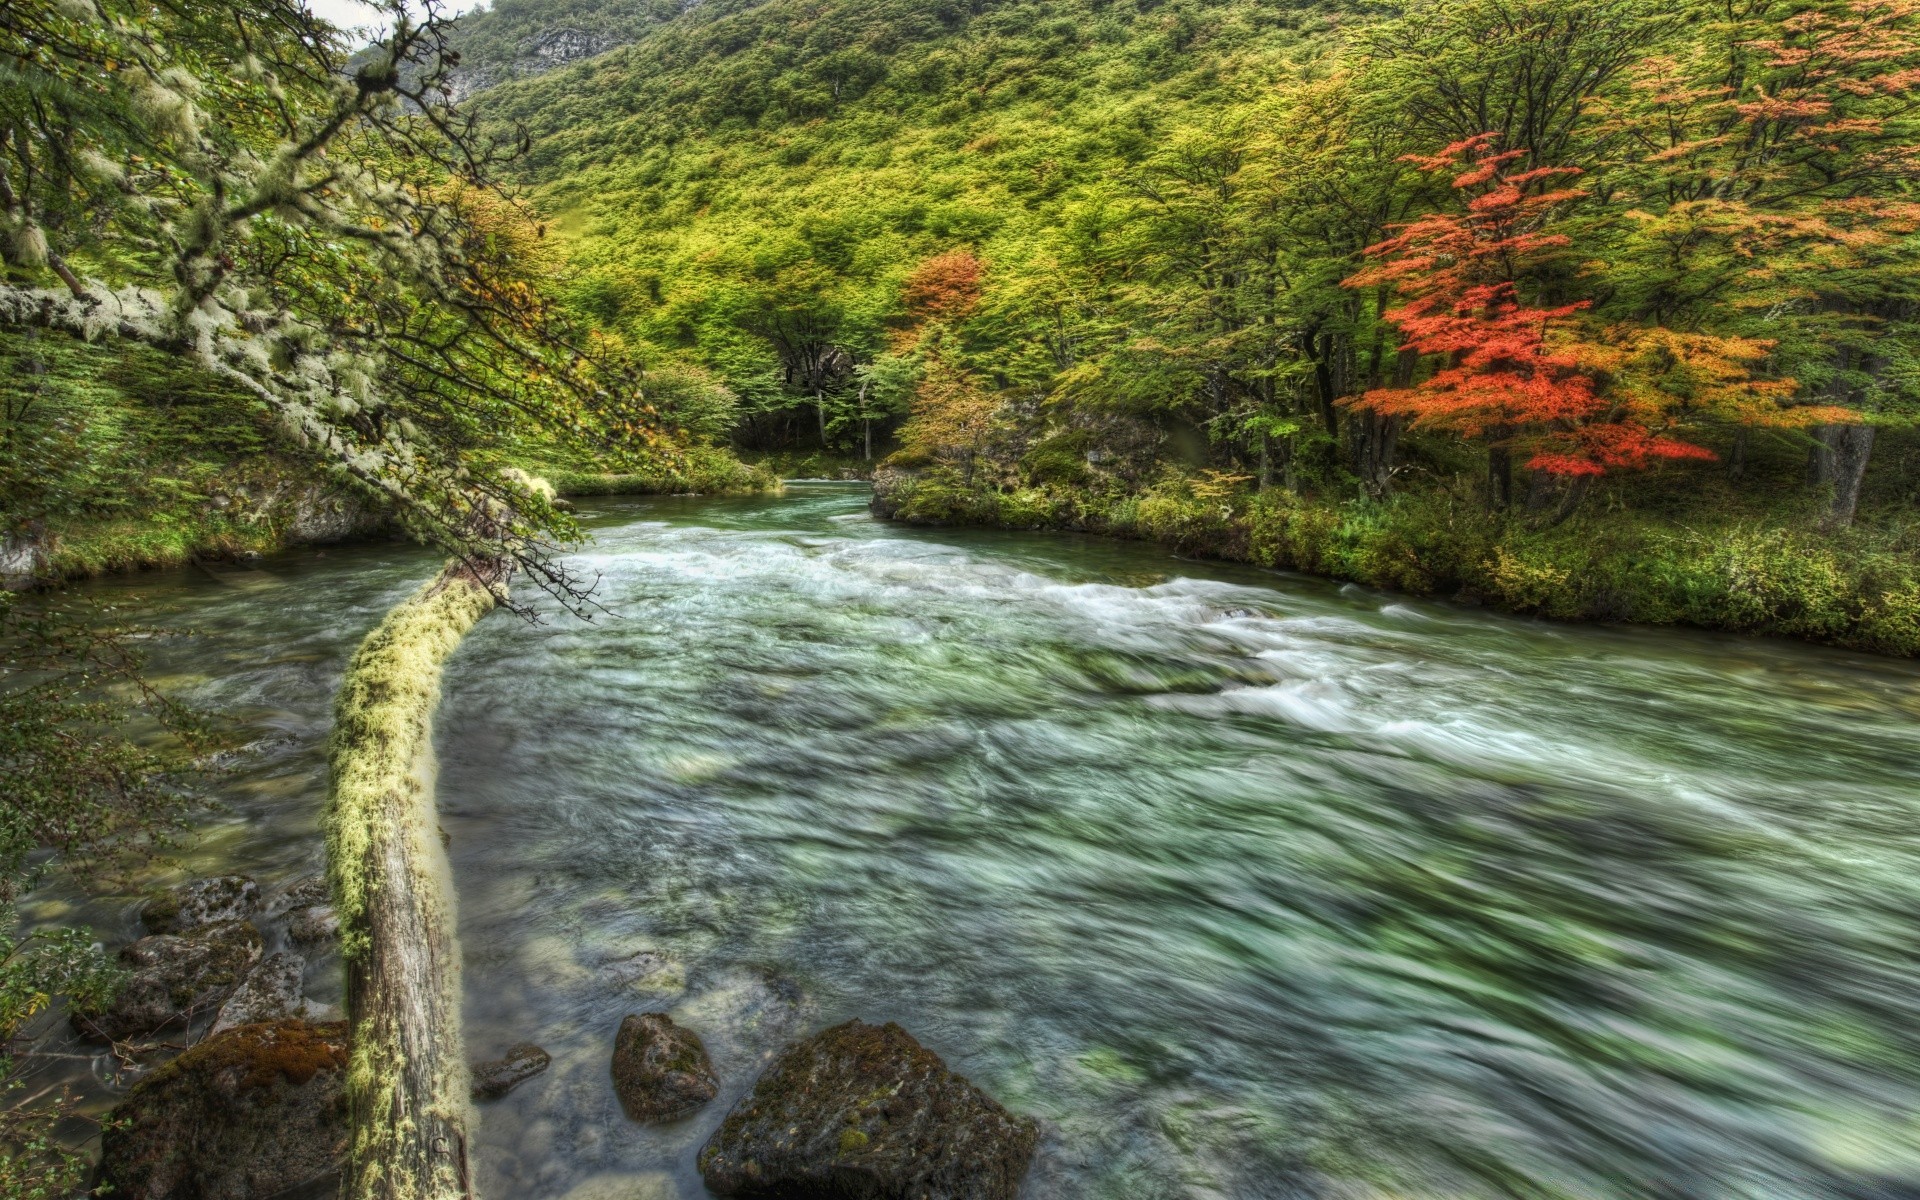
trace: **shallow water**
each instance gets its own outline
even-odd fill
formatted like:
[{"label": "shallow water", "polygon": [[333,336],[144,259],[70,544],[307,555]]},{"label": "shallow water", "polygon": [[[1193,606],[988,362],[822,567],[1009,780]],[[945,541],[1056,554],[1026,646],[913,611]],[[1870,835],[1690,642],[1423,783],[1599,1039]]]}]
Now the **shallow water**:
[{"label": "shallow water", "polygon": [[[1550,626],[1271,573],[1181,561],[1144,546],[1058,536],[902,529],[869,520],[860,487],[799,484],[783,500],[593,499],[582,569],[599,573],[609,614],[591,623],[489,618],[455,655],[439,724],[440,802],[461,897],[470,1049],[484,1057],[529,1039],[555,1054],[554,1069],[484,1110],[476,1148],[488,1197],[702,1197],[692,1155],[767,1056],[790,1038],[850,1017],[898,1020],[992,1094],[1045,1122],[1031,1200],[1314,1197],[1815,1197],[1920,1195],[1920,1175],[1920,672],[1911,664],[1713,635]],[[149,621],[198,633],[156,643],[156,664],[205,702],[236,710],[264,740],[220,786],[228,806],[187,864],[285,881],[315,867],[328,695],[354,642],[434,564],[422,551],[382,547],[291,555],[254,570],[116,582]],[[705,1036],[727,1085],[718,1104],[680,1125],[642,1129],[619,1114],[606,1065],[623,1014],[661,1008]],[[124,933],[129,909],[109,900],[86,911]],[[313,988],[337,997],[334,964],[321,964]]]}]

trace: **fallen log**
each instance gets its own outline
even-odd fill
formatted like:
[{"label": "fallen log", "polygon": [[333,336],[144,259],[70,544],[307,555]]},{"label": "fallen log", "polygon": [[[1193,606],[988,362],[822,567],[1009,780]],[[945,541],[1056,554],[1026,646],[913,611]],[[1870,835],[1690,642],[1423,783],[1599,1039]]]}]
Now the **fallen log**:
[{"label": "fallen log", "polygon": [[324,820],[331,882],[346,963],[351,1052],[345,1087],[353,1131],[343,1193],[350,1200],[470,1200],[473,1194],[466,1142],[471,1110],[469,1073],[461,1030],[460,958],[449,866],[438,830],[433,789],[432,717],[440,696],[442,665],[468,630],[497,603],[493,589],[456,563],[389,614],[359,647],[340,686],[329,753],[332,784]]}]

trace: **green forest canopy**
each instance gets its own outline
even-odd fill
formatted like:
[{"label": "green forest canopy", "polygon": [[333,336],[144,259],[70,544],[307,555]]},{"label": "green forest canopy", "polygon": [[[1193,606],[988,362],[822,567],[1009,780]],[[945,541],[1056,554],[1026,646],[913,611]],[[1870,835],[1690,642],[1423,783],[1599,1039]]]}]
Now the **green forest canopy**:
[{"label": "green forest canopy", "polygon": [[[1914,413],[1915,97],[1920,58],[1911,3],[1652,4],[1641,0],[1446,0],[1407,7],[1037,0],[992,4],[774,0],[696,7],[600,58],[487,92],[480,109],[533,135],[522,173],[569,249],[567,300],[679,383],[710,431],[735,420],[741,445],[860,447],[865,429],[926,409],[902,438],[938,463],[1044,444],[1166,454],[1266,478],[1329,478],[1380,496],[1409,460],[1449,473],[1467,471],[1503,506],[1519,470],[1570,511],[1596,475],[1646,469],[1743,473],[1757,439],[1807,458],[1834,524],[1852,520],[1877,429],[1906,425]],[[1515,384],[1492,401],[1438,375],[1456,352],[1431,339],[1412,350],[1399,307],[1433,288],[1472,325],[1462,344],[1538,327],[1471,373]],[[908,278],[927,260],[959,248],[983,263],[981,298],[962,321],[917,322],[904,305]],[[1427,217],[1449,220],[1475,266],[1437,282],[1366,251]],[[942,419],[931,396],[992,398],[992,421]],[[501,0],[494,18],[527,21],[545,5]],[[1519,202],[1493,215],[1473,205],[1511,185]],[[1494,133],[1441,164],[1449,145]],[[1035,481],[1009,465],[1002,486]]]}]

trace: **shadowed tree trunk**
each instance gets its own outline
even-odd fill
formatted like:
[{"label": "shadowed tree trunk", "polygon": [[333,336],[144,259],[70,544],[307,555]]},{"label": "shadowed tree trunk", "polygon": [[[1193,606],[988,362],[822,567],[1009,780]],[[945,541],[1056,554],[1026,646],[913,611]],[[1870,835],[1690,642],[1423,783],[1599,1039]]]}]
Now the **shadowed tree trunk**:
[{"label": "shadowed tree trunk", "polygon": [[1863,424],[1821,426],[1816,432],[1813,455],[1817,465],[1810,472],[1818,483],[1830,485],[1831,493],[1823,524],[1829,528],[1844,528],[1851,524],[1856,514],[1875,436],[1875,426]]}]

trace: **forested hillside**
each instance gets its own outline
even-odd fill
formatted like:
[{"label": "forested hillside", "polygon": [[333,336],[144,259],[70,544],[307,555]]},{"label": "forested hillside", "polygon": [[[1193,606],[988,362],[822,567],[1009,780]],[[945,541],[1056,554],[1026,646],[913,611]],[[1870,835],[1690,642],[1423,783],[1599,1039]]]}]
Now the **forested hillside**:
[{"label": "forested hillside", "polygon": [[1148,532],[1203,551],[1568,616],[1700,621],[1911,650],[1920,645],[1913,533],[1917,143],[1915,7],[1905,2],[1755,4],[1454,0],[1405,7],[1041,0],[996,4],[777,1],[739,11],[699,8],[596,60],[487,93],[481,110],[532,135],[525,177],[569,252],[568,299],[703,401],[698,419],[748,449],[813,449],[884,459],[882,504],[903,517]]}]

